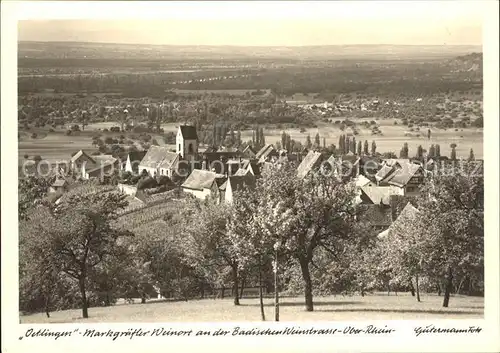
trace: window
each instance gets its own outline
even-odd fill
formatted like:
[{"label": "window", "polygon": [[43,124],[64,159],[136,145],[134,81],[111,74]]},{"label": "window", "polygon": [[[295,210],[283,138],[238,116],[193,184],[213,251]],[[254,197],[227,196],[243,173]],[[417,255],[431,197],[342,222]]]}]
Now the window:
[{"label": "window", "polygon": [[179,144],[178,146],[178,150],[180,153],[181,149],[181,144]]},{"label": "window", "polygon": [[193,145],[191,142],[188,147],[188,153],[191,154],[193,153]]}]

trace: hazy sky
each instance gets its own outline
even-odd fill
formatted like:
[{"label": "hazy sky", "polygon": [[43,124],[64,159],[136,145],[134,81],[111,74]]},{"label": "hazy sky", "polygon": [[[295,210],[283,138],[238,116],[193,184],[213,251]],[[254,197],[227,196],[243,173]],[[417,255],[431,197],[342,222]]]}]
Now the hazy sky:
[{"label": "hazy sky", "polygon": [[57,3],[51,7],[27,7],[21,12],[23,18],[31,19],[19,22],[18,39],[22,41],[79,41],[154,44],[197,45],[315,45],[350,44],[453,44],[482,45],[482,17],[484,12],[481,1],[449,1],[372,1],[368,2],[360,1],[342,2],[338,1],[310,2],[231,2],[137,3],[131,2]]}]

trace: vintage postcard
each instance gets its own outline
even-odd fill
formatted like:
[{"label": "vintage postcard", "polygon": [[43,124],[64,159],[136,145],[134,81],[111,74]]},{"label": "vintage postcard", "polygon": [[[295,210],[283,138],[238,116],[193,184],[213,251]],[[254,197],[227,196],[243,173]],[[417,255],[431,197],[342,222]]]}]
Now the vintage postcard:
[{"label": "vintage postcard", "polygon": [[161,350],[342,351],[442,351],[495,352],[499,351],[498,116],[498,3],[493,1],[153,2],[34,2],[2,2],[2,352],[140,350],[149,345]]}]

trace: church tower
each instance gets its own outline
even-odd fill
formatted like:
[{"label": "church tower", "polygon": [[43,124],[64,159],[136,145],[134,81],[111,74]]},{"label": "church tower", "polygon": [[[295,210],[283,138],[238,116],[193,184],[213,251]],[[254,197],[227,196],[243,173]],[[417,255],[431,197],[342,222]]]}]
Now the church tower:
[{"label": "church tower", "polygon": [[179,126],[178,132],[176,138],[176,152],[181,155],[184,160],[195,160],[197,156],[198,152],[198,140],[196,128],[195,126],[181,125],[183,126]]}]

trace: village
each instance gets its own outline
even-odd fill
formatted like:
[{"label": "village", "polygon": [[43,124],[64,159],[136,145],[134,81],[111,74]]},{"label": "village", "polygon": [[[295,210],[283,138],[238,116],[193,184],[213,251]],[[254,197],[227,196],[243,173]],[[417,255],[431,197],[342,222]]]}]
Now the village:
[{"label": "village", "polygon": [[[241,150],[237,148],[217,147],[200,148],[195,126],[180,125],[176,137],[176,152],[168,147],[152,145],[148,150],[123,153],[121,157],[110,155],[92,155],[82,150],[75,152],[67,164],[59,163],[53,166],[52,171],[56,171],[56,176],[47,193],[55,203],[67,191],[86,181],[103,181],[114,175],[122,176],[115,182],[116,189],[126,194],[129,205],[122,213],[126,214],[170,202],[181,193],[201,200],[212,199],[219,203],[231,203],[239,190],[255,188],[256,182],[267,167],[285,162],[292,163],[296,166],[297,177],[303,179],[319,172],[339,182],[354,184],[357,192],[356,203],[363,211],[359,222],[365,222],[378,231],[380,236],[386,234],[401,212],[412,212],[415,208],[410,201],[419,196],[421,187],[429,177],[444,164],[452,162],[446,157],[426,156],[410,158],[385,158],[378,153],[370,154],[367,150],[332,154],[313,148],[291,153],[268,144],[256,151],[249,145]],[[474,161],[482,164],[481,160]]]}]

